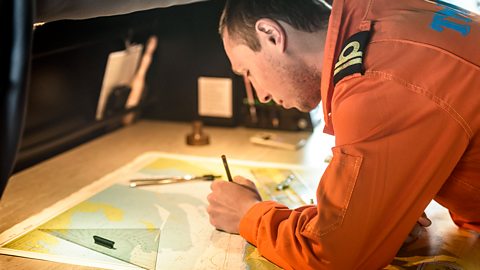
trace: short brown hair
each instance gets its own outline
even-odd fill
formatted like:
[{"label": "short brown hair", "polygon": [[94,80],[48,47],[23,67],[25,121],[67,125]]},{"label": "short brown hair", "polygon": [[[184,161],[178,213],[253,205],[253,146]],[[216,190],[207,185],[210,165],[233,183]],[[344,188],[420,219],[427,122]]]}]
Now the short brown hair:
[{"label": "short brown hair", "polygon": [[254,51],[259,51],[261,47],[255,31],[255,23],[262,18],[267,18],[287,23],[297,30],[308,32],[313,32],[325,29],[327,28],[330,9],[320,1],[316,0],[227,0],[219,24],[219,32],[222,36],[226,28],[233,38],[245,44]]}]

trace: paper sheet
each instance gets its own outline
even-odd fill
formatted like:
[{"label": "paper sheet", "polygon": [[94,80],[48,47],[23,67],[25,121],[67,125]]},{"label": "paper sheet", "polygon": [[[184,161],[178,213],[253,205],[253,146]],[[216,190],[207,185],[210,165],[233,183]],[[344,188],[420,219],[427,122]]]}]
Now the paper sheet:
[{"label": "paper sheet", "polygon": [[233,105],[232,80],[228,78],[199,77],[198,82],[198,112],[200,116],[211,117],[231,118],[233,115]]},{"label": "paper sheet", "polygon": [[115,87],[125,85],[129,86],[130,85],[138,65],[143,48],[143,45],[139,44],[130,46],[126,50],[113,52],[109,55],[106,67],[96,113],[96,120],[102,120],[105,110],[106,103],[111,92]]}]

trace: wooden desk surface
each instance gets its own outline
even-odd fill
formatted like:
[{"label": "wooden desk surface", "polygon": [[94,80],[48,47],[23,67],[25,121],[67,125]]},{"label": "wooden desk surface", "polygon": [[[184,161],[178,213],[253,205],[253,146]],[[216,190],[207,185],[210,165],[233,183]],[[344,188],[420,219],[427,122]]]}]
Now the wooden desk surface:
[{"label": "wooden desk surface", "polygon": [[[185,142],[185,135],[191,132],[191,125],[187,123],[159,122],[154,121],[141,121],[135,124],[99,138],[55,157],[17,174],[11,178],[0,203],[0,233],[29,217],[39,212],[116,169],[128,163],[138,156],[148,151],[158,151],[170,153],[215,157],[225,154],[231,159],[239,159],[297,164],[315,167],[325,167],[324,158],[330,154],[330,148],[333,144],[334,138],[324,134],[318,129],[311,135],[305,132],[296,133],[280,132],[285,135],[308,139],[306,146],[298,151],[283,150],[254,145],[249,142],[249,137],[260,131],[246,128],[231,128],[205,127],[204,132],[210,135],[211,144],[207,146],[188,146]],[[433,204],[427,211],[434,224],[427,234],[422,237],[422,241],[409,249],[433,254],[446,248],[452,249],[451,253],[459,256],[466,254],[475,258],[476,269],[480,269],[480,241],[478,235],[457,230],[443,208]],[[16,257],[0,255],[0,269],[93,269],[91,268]],[[451,243],[444,243],[442,236],[452,239]],[[319,179],[312,179],[311,185],[315,186]],[[429,248],[427,244],[434,245]]]}]

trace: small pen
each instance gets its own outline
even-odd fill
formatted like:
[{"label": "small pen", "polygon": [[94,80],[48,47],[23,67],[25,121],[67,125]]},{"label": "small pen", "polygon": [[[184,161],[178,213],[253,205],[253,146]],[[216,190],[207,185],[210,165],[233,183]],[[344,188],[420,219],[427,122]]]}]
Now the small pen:
[{"label": "small pen", "polygon": [[227,160],[225,155],[223,155],[221,156],[223,163],[228,179],[229,182],[233,182],[230,172],[228,165]]}]

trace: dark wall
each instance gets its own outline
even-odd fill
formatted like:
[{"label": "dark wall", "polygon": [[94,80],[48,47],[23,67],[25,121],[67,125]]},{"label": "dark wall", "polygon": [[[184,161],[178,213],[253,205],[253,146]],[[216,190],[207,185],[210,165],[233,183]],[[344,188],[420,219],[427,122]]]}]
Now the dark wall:
[{"label": "dark wall", "polygon": [[[197,111],[197,78],[201,76],[226,77],[234,79],[234,88],[242,87],[241,81],[232,73],[228,59],[225,55],[221,39],[218,33],[218,22],[223,5],[223,1],[211,1],[209,2],[176,7],[175,9],[158,9],[156,15],[162,27],[157,27],[155,33],[160,39],[156,57],[156,64],[152,66],[149,79],[149,89],[147,103],[143,114],[145,118],[163,119],[179,121],[188,121],[198,118]],[[208,124],[234,125],[238,119],[238,114],[235,114],[234,119],[228,120],[202,118]],[[244,91],[234,91],[234,111],[238,111],[239,103]]]}]

